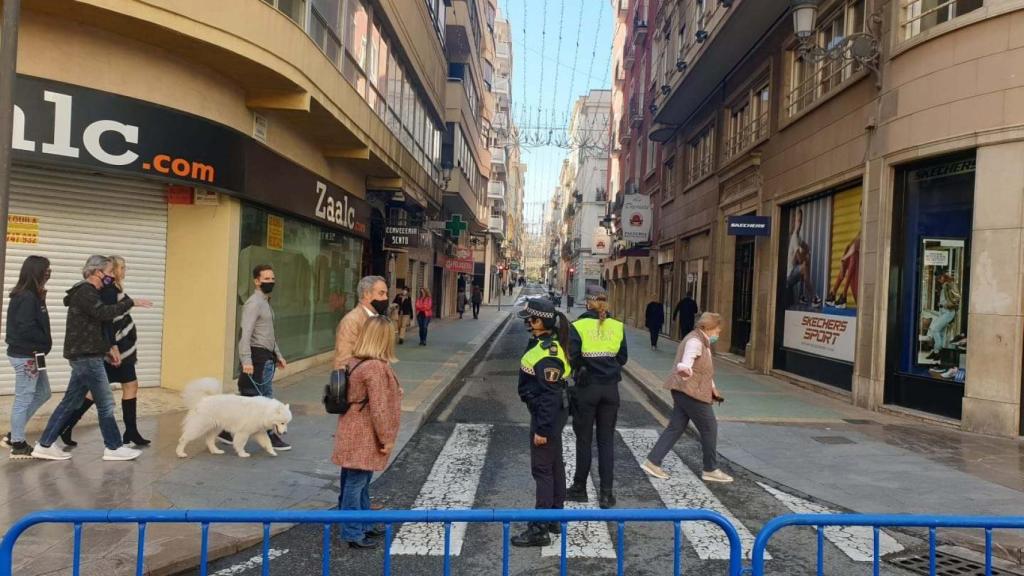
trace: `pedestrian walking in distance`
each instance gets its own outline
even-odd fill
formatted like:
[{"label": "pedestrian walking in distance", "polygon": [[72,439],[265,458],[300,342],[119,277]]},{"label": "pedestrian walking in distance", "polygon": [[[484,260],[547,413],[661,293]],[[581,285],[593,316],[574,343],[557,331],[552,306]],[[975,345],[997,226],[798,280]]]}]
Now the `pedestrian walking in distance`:
[{"label": "pedestrian walking in distance", "polygon": [[[252,274],[255,289],[242,308],[241,333],[238,347],[241,366],[241,373],[238,380],[238,388],[240,395],[250,397],[261,396],[273,399],[273,381],[277,368],[286,369],[287,363],[276,339],[274,324],[274,313],[271,304],[272,293],[276,285],[276,278],[273,268],[268,264],[261,264],[254,267]],[[267,434],[274,449],[280,451],[290,450],[291,446],[272,430],[268,430]],[[219,439],[226,443],[234,443],[230,432],[220,432]]]},{"label": "pedestrian walking in distance", "polygon": [[63,304],[68,307],[63,355],[71,364],[72,372],[65,395],[51,416],[43,433],[31,455],[36,458],[52,460],[66,460],[72,456],[53,444],[64,429],[72,415],[83,403],[86,393],[90,393],[97,407],[100,427],[105,447],[103,459],[114,461],[134,460],[142,453],[123,444],[123,439],[114,415],[114,401],[104,364],[112,346],[104,332],[103,323],[126,313],[135,306],[148,309],[153,304],[148,300],[125,297],[115,304],[102,304],[99,289],[114,282],[112,261],[105,256],[93,255],[87,260],[82,272],[83,280],[68,289]]},{"label": "pedestrian walking in distance", "polygon": [[[563,509],[566,493],[565,465],[563,457],[562,432],[567,419],[566,382],[573,371],[561,343],[568,339],[568,320],[546,299],[532,299],[517,315],[525,320],[532,337],[521,360],[518,389],[521,400],[526,404],[530,414],[530,444],[531,472],[536,484],[536,509]],[[525,531],[511,539],[511,544],[518,547],[546,546],[550,544],[550,534],[560,532],[559,523],[539,523],[529,523]]]},{"label": "pedestrian walking in distance", "polygon": [[463,317],[468,301],[465,291],[460,291],[457,296],[457,312],[459,315],[459,319],[463,319]]},{"label": "pedestrian walking in distance", "polygon": [[478,319],[483,297],[482,291],[479,285],[474,284],[472,288],[472,297],[471,295],[472,310],[474,319]]},{"label": "pedestrian walking in distance", "polygon": [[429,324],[433,315],[433,304],[430,292],[425,288],[421,288],[419,297],[416,302],[415,307],[419,331],[420,346],[426,346]]},{"label": "pedestrian walking in distance", "polygon": [[388,308],[388,286],[384,278],[379,276],[366,276],[361,279],[357,285],[357,292],[359,300],[356,306],[345,315],[339,323],[336,333],[334,363],[334,368],[341,371],[353,355],[354,350],[364,325],[369,319],[386,313]]},{"label": "pedestrian walking in distance", "polygon": [[664,309],[661,302],[654,298],[647,306],[645,312],[645,325],[649,331],[650,337],[651,349],[656,351],[660,333],[664,323]]},{"label": "pedestrian walking in distance", "polygon": [[[125,429],[122,442],[133,447],[145,447],[151,443],[140,434],[137,425],[137,396],[139,384],[136,372],[137,352],[137,331],[133,318],[128,312],[103,325],[108,341],[113,343],[105,363],[105,367],[108,379],[111,384],[118,383],[122,385],[122,412]],[[100,299],[105,304],[115,304],[125,297],[124,282],[127,270],[125,259],[119,256],[110,256],[113,266],[114,282],[100,289]],[[78,444],[72,440],[72,429],[93,404],[93,400],[87,396],[81,408],[76,411],[61,434],[62,441],[70,447]]]},{"label": "pedestrian walking in distance", "polygon": [[10,294],[6,317],[6,336],[8,359],[15,373],[15,397],[12,408],[10,431],[3,437],[2,444],[10,449],[9,459],[30,459],[33,451],[26,440],[25,431],[27,423],[41,406],[51,397],[51,391],[45,364],[45,356],[51,351],[52,343],[49,314],[46,304],[46,284],[50,277],[50,263],[47,258],[32,255],[23,262],[17,283]]},{"label": "pedestrian walking in distance", "polygon": [[704,312],[698,321],[695,329],[683,338],[678,347],[673,372],[665,382],[665,387],[670,390],[673,400],[673,412],[670,422],[641,466],[644,471],[657,478],[667,479],[670,475],[660,467],[664,457],[684,433],[692,419],[699,433],[703,459],[702,479],[706,482],[732,482],[733,478],[719,469],[717,458],[717,421],[712,404],[725,401],[715,386],[712,347],[717,341],[720,334],[722,321],[719,314]]},{"label": "pedestrian walking in distance", "polygon": [[694,328],[698,306],[691,293],[688,292],[683,299],[679,301],[673,312],[673,319],[678,320],[680,332],[678,337],[683,338],[691,332]]},{"label": "pedestrian walking in distance", "polygon": [[[353,356],[346,365],[349,372],[348,399],[351,403],[347,412],[339,416],[332,457],[333,462],[341,468],[338,506],[340,510],[370,510],[369,486],[374,472],[384,470],[395,445],[400,425],[402,389],[390,364],[396,361],[393,327],[385,316],[376,316],[366,321],[353,351]],[[341,539],[355,549],[372,549],[380,546],[380,539],[385,533],[383,526],[369,526],[359,523],[342,523],[341,528]]]},{"label": "pedestrian walking in distance", "polygon": [[398,343],[403,345],[406,332],[413,318],[413,303],[407,288],[403,287],[396,296],[393,303],[398,307],[396,318],[396,327],[398,334]]},{"label": "pedestrian walking in distance", "polygon": [[615,430],[620,400],[618,385],[621,380],[621,370],[628,360],[624,324],[609,315],[607,290],[597,285],[587,286],[586,299],[587,310],[571,325],[569,332],[568,353],[574,376],[575,385],[570,391],[572,421],[576,439],[576,461],[575,478],[567,493],[568,501],[588,502],[587,481],[590,474],[595,424],[596,424],[600,483],[599,506],[606,509],[615,506],[614,485],[614,452]]}]

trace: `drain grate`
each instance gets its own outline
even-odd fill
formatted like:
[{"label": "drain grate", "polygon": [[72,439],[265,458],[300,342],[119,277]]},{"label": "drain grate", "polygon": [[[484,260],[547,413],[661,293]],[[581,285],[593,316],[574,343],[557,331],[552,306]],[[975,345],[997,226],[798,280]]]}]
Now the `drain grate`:
[{"label": "drain grate", "polygon": [[843,421],[849,424],[856,425],[876,425],[879,423],[873,420],[867,419],[844,419]]},{"label": "drain grate", "polygon": [[[985,572],[985,565],[944,552],[936,551],[936,576],[983,576]],[[887,562],[907,570],[915,574],[930,575],[930,563],[928,554],[924,553],[900,558],[888,558]],[[1014,576],[1010,572],[993,567],[991,571],[992,576]]]},{"label": "drain grate", "polygon": [[840,436],[822,436],[820,437],[812,437],[812,441],[813,440],[819,443],[831,445],[838,445],[855,444],[855,442],[846,437]]}]

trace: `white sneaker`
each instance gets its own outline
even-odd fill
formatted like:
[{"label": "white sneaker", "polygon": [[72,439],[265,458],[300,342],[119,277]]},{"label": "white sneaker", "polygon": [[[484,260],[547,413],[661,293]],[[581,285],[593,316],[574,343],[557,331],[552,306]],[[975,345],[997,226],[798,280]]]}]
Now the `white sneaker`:
[{"label": "white sneaker", "polygon": [[702,472],[702,480],[709,482],[730,483],[734,481],[734,478],[719,469],[709,472]]},{"label": "white sneaker", "polygon": [[143,453],[140,451],[124,445],[115,450],[105,449],[104,454],[102,459],[106,461],[126,461],[133,460],[139,457]]},{"label": "white sneaker", "polygon": [[645,460],[641,466],[644,471],[650,475],[660,479],[669,479],[671,476],[660,467],[654,464],[648,460]]},{"label": "white sneaker", "polygon": [[64,451],[54,444],[49,447],[45,447],[38,443],[34,447],[31,456],[34,458],[48,460],[69,460],[73,455]]}]

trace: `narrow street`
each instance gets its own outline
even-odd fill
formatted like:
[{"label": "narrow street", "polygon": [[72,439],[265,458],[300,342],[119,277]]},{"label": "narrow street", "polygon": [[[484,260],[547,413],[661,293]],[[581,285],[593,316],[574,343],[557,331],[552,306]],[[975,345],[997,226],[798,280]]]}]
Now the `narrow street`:
[{"label": "narrow street", "polygon": [[[371,497],[392,509],[526,508],[533,507],[533,482],[529,472],[528,413],[516,395],[518,360],[529,336],[520,322],[512,320],[493,342],[485,359],[464,380],[458,393],[414,436],[390,468],[371,486]],[[706,508],[721,512],[739,527],[746,557],[755,534],[766,520],[802,507],[811,512],[835,508],[803,499],[788,489],[723,462],[723,467],[736,476],[735,484],[706,485],[699,480],[700,449],[692,437],[684,438],[664,463],[673,478],[663,482],[648,477],[639,466],[661,429],[664,418],[631,383],[623,382],[616,443],[616,493],[619,508]],[[396,525],[392,547],[392,569],[399,574],[439,574],[442,570],[443,531],[440,525]],[[616,559],[616,528],[609,523],[570,524],[568,549],[570,574],[614,574]],[[452,526],[453,574],[495,573],[501,562],[501,525]],[[672,528],[665,524],[628,524],[626,530],[626,574],[670,574],[672,562]],[[295,528],[271,539],[271,575],[294,575],[320,573],[322,529],[317,526]],[[684,525],[684,573],[724,574],[729,547],[723,535],[710,525]],[[846,529],[827,532],[826,569],[827,574],[863,574],[870,570],[871,530]],[[791,575],[815,564],[815,534],[810,528],[782,531],[769,547],[771,572]],[[332,574],[373,574],[382,572],[382,551],[353,551],[335,541],[332,547]],[[554,538],[551,547],[512,550],[513,574],[554,574],[558,572],[560,543]],[[261,573],[259,546],[215,562],[209,574],[238,576]],[[921,545],[919,540],[897,533],[882,535],[883,554]],[[565,431],[568,477],[572,477],[575,447],[570,426]],[[597,461],[592,468],[589,503],[566,505],[596,508]],[[886,574],[905,574],[891,565],[886,565]],[[538,294],[539,287],[531,287],[526,294]]]}]

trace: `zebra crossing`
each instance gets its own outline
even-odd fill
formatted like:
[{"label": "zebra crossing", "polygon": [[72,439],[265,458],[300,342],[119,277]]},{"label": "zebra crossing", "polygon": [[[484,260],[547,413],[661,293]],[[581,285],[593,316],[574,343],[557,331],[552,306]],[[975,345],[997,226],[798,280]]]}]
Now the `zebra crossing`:
[{"label": "zebra crossing", "polygon": [[[487,424],[455,424],[413,504],[413,508],[443,510],[472,508],[476,499],[495,427]],[[744,557],[749,559],[755,535],[682,460],[675,452],[670,452],[661,465],[672,477],[662,480],[644,475],[666,508],[701,508],[716,511],[732,522],[740,536]],[[616,559],[613,535],[608,524],[600,522],[569,523],[566,546],[568,558]],[[441,524],[404,524],[396,534],[391,549],[394,556],[442,556],[444,551],[444,532]],[[729,560],[729,541],[717,526],[703,522],[687,522],[683,524],[684,548],[688,547],[702,560]],[[868,562],[872,560],[873,535],[871,529],[833,528],[825,531],[827,540],[853,562]],[[658,430],[634,428],[618,428],[618,436],[627,447],[630,457],[625,460],[639,467],[658,437]],[[761,482],[756,482],[762,491],[784,508],[795,513],[830,513],[836,511]],[[568,426],[563,433],[564,455],[570,484],[575,470],[575,435]],[[461,556],[468,526],[452,524],[450,547],[452,557]],[[588,503],[566,502],[566,507],[576,509],[598,508],[597,491],[592,480],[588,479]],[[904,548],[889,534],[881,532],[880,549],[882,555],[900,551]],[[561,553],[560,536],[553,536],[551,544],[539,550],[542,557],[558,557]]]}]

